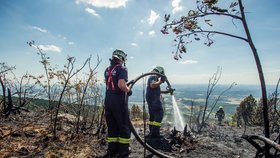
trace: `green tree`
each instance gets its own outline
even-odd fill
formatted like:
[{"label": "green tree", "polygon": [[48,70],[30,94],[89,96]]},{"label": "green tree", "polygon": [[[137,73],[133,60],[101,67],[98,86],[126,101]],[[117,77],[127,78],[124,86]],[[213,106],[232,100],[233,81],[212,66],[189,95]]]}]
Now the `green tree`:
[{"label": "green tree", "polygon": [[[269,119],[271,123],[271,131],[275,131],[278,127],[279,129],[279,117],[280,119],[279,110],[279,100],[276,95],[277,91],[275,91],[275,92],[269,95],[268,100],[268,113]],[[257,120],[259,124],[263,124],[263,117],[259,115],[262,111],[261,107],[263,103],[263,99],[261,98],[259,101],[258,105],[259,105],[256,112],[256,120]]]},{"label": "green tree", "polygon": [[251,125],[256,124],[256,119],[255,119],[256,117],[255,116],[257,108],[257,102],[255,98],[250,94],[250,95],[243,99],[239,105],[239,108],[237,112],[240,117],[241,115],[241,117],[243,120],[246,126],[247,125]]},{"label": "green tree", "polygon": [[138,105],[134,104],[133,104],[131,108],[131,113],[132,119],[137,119],[141,118],[141,115],[142,113]]}]

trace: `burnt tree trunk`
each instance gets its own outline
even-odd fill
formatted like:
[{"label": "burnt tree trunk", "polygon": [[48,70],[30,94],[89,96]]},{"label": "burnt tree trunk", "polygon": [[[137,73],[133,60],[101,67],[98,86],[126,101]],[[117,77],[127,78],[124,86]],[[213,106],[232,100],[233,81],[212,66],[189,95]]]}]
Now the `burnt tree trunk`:
[{"label": "burnt tree trunk", "polygon": [[3,101],[2,99],[3,105],[3,111],[2,111],[5,116],[6,112],[6,88],[2,80],[2,78],[0,75],[0,82],[2,87],[3,97]]},{"label": "burnt tree trunk", "polygon": [[[268,138],[270,137],[269,122],[268,113],[267,94],[265,81],[261,64],[256,48],[253,43],[249,30],[246,20],[244,11],[244,7],[242,3],[242,0],[238,0],[241,14],[242,18],[242,22],[247,36],[248,42],[253,53],[253,54],[256,64],[259,76],[261,87],[263,103],[263,111],[264,125],[264,129],[265,137]],[[264,156],[269,157],[268,152],[269,154],[269,148],[267,144],[265,146],[266,155]]]}]

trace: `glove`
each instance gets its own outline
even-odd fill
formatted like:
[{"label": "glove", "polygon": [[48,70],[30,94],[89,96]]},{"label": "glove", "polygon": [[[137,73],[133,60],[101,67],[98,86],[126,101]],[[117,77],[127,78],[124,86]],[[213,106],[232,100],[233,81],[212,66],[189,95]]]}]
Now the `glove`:
[{"label": "glove", "polygon": [[166,80],[166,76],[162,76],[161,78],[161,82],[164,83]]},{"label": "glove", "polygon": [[132,95],[132,91],[130,90],[131,91],[127,92],[127,96],[131,96]]},{"label": "glove", "polygon": [[172,89],[172,87],[169,91],[172,96],[173,94],[175,90],[176,89]]},{"label": "glove", "polygon": [[172,96],[175,90],[174,87],[172,90],[171,88],[170,94],[172,94]]},{"label": "glove", "polygon": [[128,82],[127,85],[128,87],[134,83],[134,80],[132,80]]}]

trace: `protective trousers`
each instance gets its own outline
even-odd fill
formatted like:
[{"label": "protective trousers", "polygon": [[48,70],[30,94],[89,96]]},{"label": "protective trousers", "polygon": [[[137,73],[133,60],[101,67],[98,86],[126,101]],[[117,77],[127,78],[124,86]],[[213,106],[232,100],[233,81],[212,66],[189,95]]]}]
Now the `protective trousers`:
[{"label": "protective trousers", "polygon": [[125,95],[109,93],[106,94],[105,103],[105,115],[108,128],[108,135],[107,139],[108,143],[108,152],[109,152],[111,156],[109,157],[114,157],[117,155],[124,155],[129,154],[129,150],[130,138],[131,132],[129,128],[129,115],[128,108],[125,101]]},{"label": "protective trousers", "polygon": [[161,101],[157,99],[151,99],[147,98],[147,100],[149,111],[149,124],[150,134],[153,138],[154,137],[160,136],[160,130],[161,124],[164,114],[164,113]]},{"label": "protective trousers", "polygon": [[221,125],[222,123],[222,121],[223,117],[219,115],[218,118],[218,124]]}]

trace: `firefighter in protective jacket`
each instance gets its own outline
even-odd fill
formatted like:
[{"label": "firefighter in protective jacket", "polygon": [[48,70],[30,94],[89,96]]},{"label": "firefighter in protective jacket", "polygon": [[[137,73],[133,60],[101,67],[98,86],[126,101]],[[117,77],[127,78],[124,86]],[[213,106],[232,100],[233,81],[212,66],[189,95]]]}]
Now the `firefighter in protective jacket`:
[{"label": "firefighter in protective jacket", "polygon": [[218,111],[216,112],[215,117],[215,118],[218,117],[218,125],[222,125],[222,120],[224,119],[225,113],[222,106],[220,106]]},{"label": "firefighter in protective jacket", "polygon": [[128,107],[126,102],[127,96],[131,95],[131,91],[129,87],[128,87],[126,83],[128,79],[128,74],[127,70],[125,66],[125,62],[127,54],[126,54],[121,50],[117,49],[113,52],[110,66],[106,69],[104,74],[106,82],[105,110],[105,115],[106,121],[108,128],[108,135],[107,137],[108,147],[106,155],[104,157],[112,158],[115,157],[121,157],[123,158],[128,157],[130,151],[129,150],[130,138],[131,132],[129,128],[129,114]]},{"label": "firefighter in protective jacket", "polygon": [[148,104],[149,114],[149,123],[148,121],[150,132],[149,136],[156,138],[157,137],[161,137],[160,134],[160,129],[162,120],[164,115],[164,111],[162,106],[161,97],[161,93],[173,93],[173,90],[171,89],[167,91],[161,91],[160,85],[166,81],[165,73],[164,72],[164,68],[160,66],[156,66],[152,71],[158,73],[162,75],[161,77],[157,75],[151,75],[148,79],[147,87],[146,92],[146,99]]}]

